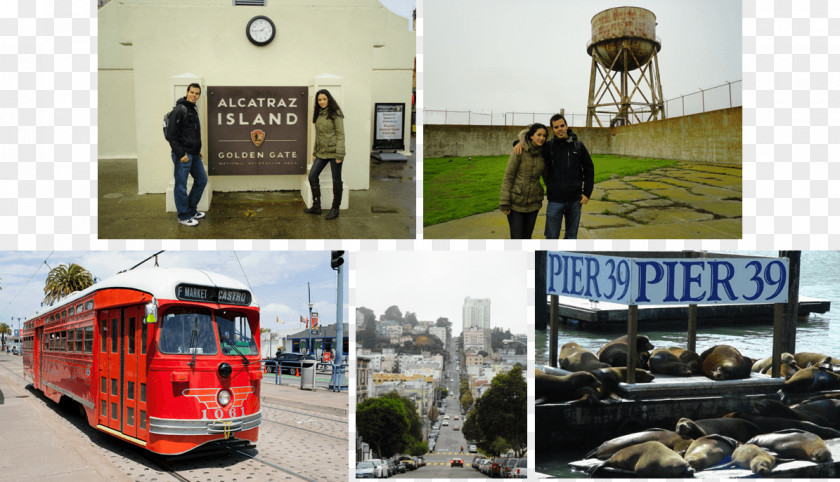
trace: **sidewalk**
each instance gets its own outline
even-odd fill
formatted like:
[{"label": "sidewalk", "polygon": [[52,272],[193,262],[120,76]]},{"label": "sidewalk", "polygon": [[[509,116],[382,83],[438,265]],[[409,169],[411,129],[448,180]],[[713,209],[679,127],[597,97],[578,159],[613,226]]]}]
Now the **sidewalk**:
[{"label": "sidewalk", "polygon": [[350,192],[349,209],[341,211],[337,219],[327,221],[325,217],[328,206],[320,217],[303,213],[305,206],[299,192],[214,192],[211,205],[206,218],[193,228],[178,224],[176,213],[165,211],[165,194],[137,194],[137,160],[98,160],[98,239],[414,239],[416,235],[416,155],[412,138],[412,154],[407,162],[382,162],[370,158],[370,190]]},{"label": "sidewalk", "polygon": [[[335,392],[321,388],[314,390],[305,390],[300,388],[299,378],[294,378],[298,385],[275,385],[275,374],[265,373],[261,384],[261,403],[289,406],[307,410],[322,412],[341,417],[347,418],[349,413],[349,391]],[[283,375],[283,379],[288,379],[289,375]]]},{"label": "sidewalk", "polygon": [[39,401],[37,393],[24,388],[26,384],[18,375],[22,373],[21,357],[1,353],[0,358],[0,435],[0,470],[3,480],[83,480],[88,481],[131,480],[101,454],[93,443],[79,443],[79,433],[69,420],[63,418],[53,407]]},{"label": "sidewalk", "polygon": [[[739,166],[681,162],[673,168],[664,168],[620,179],[613,179],[596,184],[590,202],[584,206],[578,234],[578,239],[740,239],[742,235],[742,170]],[[497,210],[423,228],[423,239],[509,239],[509,228],[505,216]],[[538,216],[533,239],[544,239],[546,200]]]}]

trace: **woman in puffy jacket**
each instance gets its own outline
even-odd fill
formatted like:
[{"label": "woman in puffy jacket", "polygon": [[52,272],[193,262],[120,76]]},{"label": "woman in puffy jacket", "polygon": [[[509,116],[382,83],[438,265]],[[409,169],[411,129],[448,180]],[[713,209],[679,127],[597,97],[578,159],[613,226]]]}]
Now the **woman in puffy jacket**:
[{"label": "woman in puffy jacket", "polygon": [[309,214],[321,215],[321,194],[319,176],[328,163],[331,169],[333,185],[333,204],[325,219],[329,220],[338,217],[342,196],[343,185],[341,177],[342,164],[345,156],[345,141],[342,111],[327,89],[323,89],[316,92],[313,114],[313,122],[316,135],[313,152],[313,163],[308,177],[313,196],[313,206],[303,211]]},{"label": "woman in puffy jacket", "polygon": [[499,208],[507,217],[510,229],[511,239],[530,239],[535,225],[539,209],[542,205],[544,192],[539,180],[544,172],[545,164],[543,154],[543,149],[547,136],[547,129],[545,125],[536,122],[527,130],[520,134],[520,139],[523,143],[523,150],[521,154],[511,154],[504,176],[501,190]]}]

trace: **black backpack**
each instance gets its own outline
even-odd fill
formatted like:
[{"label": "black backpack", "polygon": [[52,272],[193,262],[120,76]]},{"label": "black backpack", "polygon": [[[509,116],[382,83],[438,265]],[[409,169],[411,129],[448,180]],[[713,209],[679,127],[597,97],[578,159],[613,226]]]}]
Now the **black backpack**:
[{"label": "black backpack", "polygon": [[165,139],[169,142],[173,141],[172,140],[170,131],[170,127],[174,124],[175,117],[174,116],[177,110],[183,111],[185,115],[187,112],[186,107],[182,104],[176,104],[169,112],[164,115],[163,120],[163,132]]}]

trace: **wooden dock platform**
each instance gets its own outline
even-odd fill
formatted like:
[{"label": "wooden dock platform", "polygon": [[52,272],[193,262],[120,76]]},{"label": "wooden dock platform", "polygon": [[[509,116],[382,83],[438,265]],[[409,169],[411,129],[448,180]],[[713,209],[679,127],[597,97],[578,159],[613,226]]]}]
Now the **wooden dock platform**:
[{"label": "wooden dock platform", "polygon": [[[584,299],[561,296],[559,308],[560,323],[581,329],[626,331],[627,315],[627,305],[601,301],[594,302]],[[734,304],[716,305],[698,305],[698,327],[720,324],[732,324],[733,320],[738,320],[738,324],[772,324],[774,304]],[[668,305],[643,305],[638,307],[638,321],[640,328],[654,327],[660,329],[664,326],[685,326],[688,319],[688,307]],[[806,319],[813,313],[823,314],[830,310],[830,301],[800,296],[797,315],[800,320]],[[546,303],[546,310],[550,309]]]}]

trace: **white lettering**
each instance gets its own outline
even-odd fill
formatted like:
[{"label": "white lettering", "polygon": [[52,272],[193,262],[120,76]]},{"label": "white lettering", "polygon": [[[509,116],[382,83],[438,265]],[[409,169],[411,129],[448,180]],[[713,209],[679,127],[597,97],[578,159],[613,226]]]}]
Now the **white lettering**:
[{"label": "white lettering", "polygon": [[228,107],[228,105],[226,103],[224,98],[221,98],[217,107]]},{"label": "white lettering", "polygon": [[261,125],[265,125],[265,123],[263,119],[261,114],[257,114],[253,122],[254,125],[260,124]]},{"label": "white lettering", "polygon": [[290,102],[289,107],[297,107],[296,102],[297,99],[295,98],[289,98]]}]

